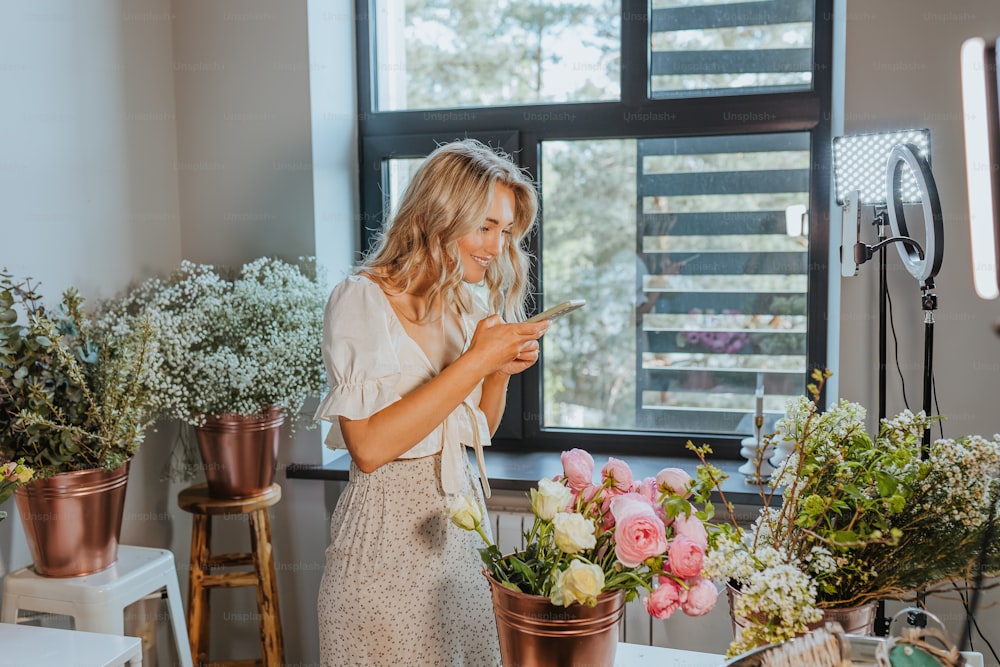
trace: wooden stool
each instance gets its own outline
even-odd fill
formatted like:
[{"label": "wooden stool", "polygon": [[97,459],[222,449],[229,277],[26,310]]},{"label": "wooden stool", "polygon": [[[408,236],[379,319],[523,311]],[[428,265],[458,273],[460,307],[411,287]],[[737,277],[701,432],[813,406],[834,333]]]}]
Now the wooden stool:
[{"label": "wooden stool", "polygon": [[[262,495],[237,499],[221,499],[210,496],[206,484],[195,485],[180,492],[177,502],[182,509],[193,514],[187,613],[191,649],[194,665],[200,665],[207,661],[210,621],[210,589],[217,587],[230,588],[255,585],[262,647],[262,661],[234,661],[212,664],[229,665],[263,665],[267,667],[279,667],[285,660],[279,610],[278,595],[272,551],[269,508],[281,499],[281,487],[276,483]],[[250,521],[251,553],[211,554],[211,516],[245,514]],[[211,573],[213,567],[253,566],[253,570]]]}]

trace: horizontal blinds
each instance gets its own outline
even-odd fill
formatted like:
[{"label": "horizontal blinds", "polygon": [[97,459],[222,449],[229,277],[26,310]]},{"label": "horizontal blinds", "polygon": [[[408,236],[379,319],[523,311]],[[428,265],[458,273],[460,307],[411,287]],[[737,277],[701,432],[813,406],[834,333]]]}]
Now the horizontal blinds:
[{"label": "horizontal blinds", "polygon": [[768,93],[810,89],[812,85],[814,3],[810,0],[765,0],[753,2],[720,2],[716,0],[654,0],[650,18],[650,90],[653,97],[675,97],[695,94],[704,95]]},{"label": "horizontal blinds", "polygon": [[[638,253],[645,271],[636,278],[645,303],[639,305],[637,402],[644,425],[668,430],[749,433],[758,377],[765,383],[765,412],[781,413],[788,399],[801,393],[806,369],[807,310],[806,303],[808,260],[806,238],[796,228],[790,236],[788,210],[807,210],[810,172],[809,134],[800,133],[637,141],[637,178]],[[802,220],[793,213],[792,222]]]}]

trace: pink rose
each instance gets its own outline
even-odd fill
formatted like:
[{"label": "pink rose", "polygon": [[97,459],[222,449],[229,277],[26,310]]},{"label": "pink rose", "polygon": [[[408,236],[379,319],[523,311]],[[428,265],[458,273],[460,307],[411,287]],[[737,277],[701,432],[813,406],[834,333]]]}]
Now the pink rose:
[{"label": "pink rose", "polygon": [[[628,499],[636,501],[652,507],[654,511],[658,508],[652,504],[645,496],[637,492],[630,492],[622,494],[606,494],[602,502],[603,530],[612,530],[615,526],[617,516],[612,509],[612,504],[619,499]],[[662,521],[665,519],[665,512],[659,512]]]},{"label": "pink rose", "polygon": [[592,456],[583,449],[572,449],[561,454],[561,460],[568,486],[575,491],[580,491],[592,483],[592,478],[595,466]]},{"label": "pink rose", "polygon": [[619,561],[627,567],[637,567],[648,558],[662,555],[667,549],[668,545],[663,521],[658,518],[650,505],[644,501],[631,496],[616,497],[611,504],[611,513],[614,517],[615,525],[614,533],[615,553]]},{"label": "pink rose", "polygon": [[611,492],[625,493],[632,490],[633,480],[632,472],[626,462],[609,456],[609,459],[602,469],[602,478]]},{"label": "pink rose", "polygon": [[572,507],[569,511],[576,511],[579,507],[579,512],[591,518],[598,519],[601,517],[603,500],[601,494],[604,489],[600,486],[595,484],[591,484],[579,491],[573,491],[574,496],[571,502]]},{"label": "pink rose", "polygon": [[707,550],[708,540],[707,532],[701,520],[696,517],[693,513],[689,516],[683,513],[679,514],[673,521],[672,526],[676,536],[687,536],[700,546],[703,552]]},{"label": "pink rose", "polygon": [[714,608],[718,595],[718,590],[709,580],[697,578],[690,586],[681,604],[684,613],[693,617],[705,615]]},{"label": "pink rose", "polygon": [[600,496],[604,488],[597,484],[589,484],[580,491],[580,495],[584,503],[588,503],[596,500],[601,501]]},{"label": "pink rose", "polygon": [[686,579],[698,576],[701,572],[704,559],[704,549],[692,539],[685,535],[679,535],[670,543],[668,554],[670,572],[679,577]]},{"label": "pink rose", "polygon": [[646,498],[652,503],[656,503],[658,496],[658,488],[656,479],[652,477],[646,477],[637,485],[635,491]]},{"label": "pink rose", "polygon": [[636,487],[635,493],[641,496],[652,504],[655,513],[665,525],[669,525],[666,516],[666,512],[664,506],[657,502],[659,491],[655,478],[647,477],[640,482]]},{"label": "pink rose", "polygon": [[691,494],[689,486],[692,479],[688,473],[679,468],[665,468],[656,475],[656,482],[660,492],[677,494],[687,499]]},{"label": "pink rose", "polygon": [[650,595],[645,598],[645,606],[647,611],[652,617],[663,620],[667,619],[681,606],[685,593],[682,587],[676,582],[668,577],[661,577],[659,584]]}]

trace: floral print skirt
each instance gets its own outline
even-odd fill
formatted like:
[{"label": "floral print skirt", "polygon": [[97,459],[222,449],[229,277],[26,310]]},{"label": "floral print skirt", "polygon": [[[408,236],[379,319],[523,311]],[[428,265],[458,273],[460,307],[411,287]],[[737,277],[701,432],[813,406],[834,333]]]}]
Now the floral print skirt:
[{"label": "floral print skirt", "polygon": [[[477,550],[484,546],[477,532],[460,529],[447,518],[440,480],[441,455],[389,462],[368,475],[351,464],[350,478],[331,518],[331,543],[326,552],[326,563],[318,597],[318,613],[321,664],[325,667],[500,667],[499,645],[489,589]],[[481,485],[467,467],[466,486],[483,506]],[[484,528],[489,533],[488,521],[484,519]]]}]

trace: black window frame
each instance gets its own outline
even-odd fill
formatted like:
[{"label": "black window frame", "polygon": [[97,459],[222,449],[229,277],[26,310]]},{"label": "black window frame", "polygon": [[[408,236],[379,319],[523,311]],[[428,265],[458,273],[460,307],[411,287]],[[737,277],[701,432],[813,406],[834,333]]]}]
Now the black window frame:
[{"label": "black window frame", "polygon": [[[833,80],[833,0],[815,0],[812,85],[810,90],[697,97],[652,97],[648,94],[649,68],[648,44],[649,6],[648,0],[621,0],[621,97],[618,101],[478,107],[432,110],[376,111],[372,52],[375,41],[373,0],[356,0],[359,151],[359,179],[362,207],[360,219],[361,249],[365,250],[382,220],[383,159],[423,157],[439,142],[470,136],[504,147],[537,180],[541,142],[551,140],[679,137],[809,131],[812,161],[809,194],[809,237],[807,291],[808,332],[804,394],[811,370],[828,368],[830,219],[832,152]],[[511,380],[505,416],[493,441],[495,448],[526,453],[559,451],[571,447],[630,455],[685,456],[684,444],[690,439],[710,443],[719,458],[738,458],[741,436],[632,431],[541,428],[540,363]],[[538,232],[528,240],[534,260],[532,280],[535,292],[543,292],[539,279],[540,241]],[[539,215],[544,219],[544,200]]]}]

